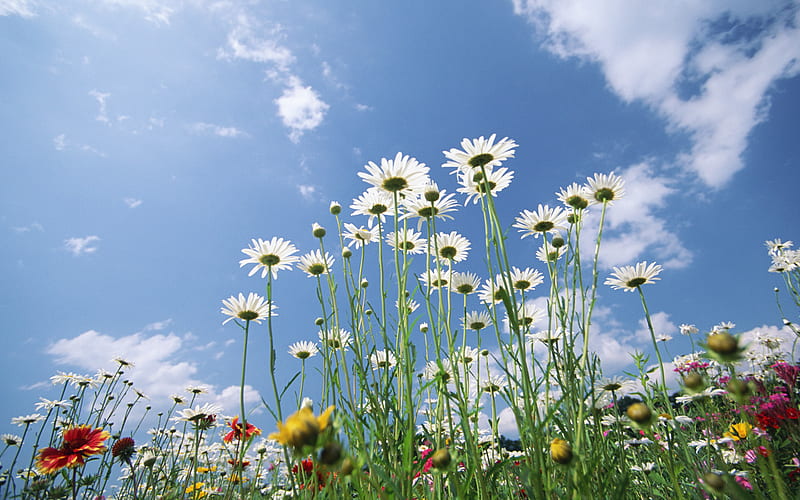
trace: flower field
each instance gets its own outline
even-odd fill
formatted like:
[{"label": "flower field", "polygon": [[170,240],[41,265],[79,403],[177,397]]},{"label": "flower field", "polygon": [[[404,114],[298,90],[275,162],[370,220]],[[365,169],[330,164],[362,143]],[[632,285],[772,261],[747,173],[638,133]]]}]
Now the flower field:
[{"label": "flower field", "polygon": [[[502,191],[512,183],[515,141],[492,137],[465,140],[444,153],[443,178],[458,183],[455,193],[439,188],[428,166],[404,154],[368,163],[358,176],[370,187],[351,202],[349,219],[338,202],[331,203],[328,224],[313,223],[310,230],[320,245],[304,253],[284,237],[253,238],[239,263],[256,288],[222,300],[221,314],[227,327],[240,329],[243,341],[239,408],[223,408],[203,401],[203,387],[192,387],[168,401],[151,401],[137,391],[127,373],[137,360],[116,359],[117,371],[85,375],[59,372],[51,379],[60,396],[35,403],[36,413],[13,418],[18,434],[3,434],[0,497],[29,499],[372,498],[396,499],[493,498],[579,499],[716,498],[790,499],[800,496],[800,370],[795,353],[800,331],[792,320],[800,309],[800,253],[781,240],[766,242],[772,271],[784,281],[778,313],[796,342],[765,336],[745,344],[732,323],[721,323],[702,331],[693,325],[680,325],[694,349],[672,360],[662,358],[665,337],[654,329],[645,292],[658,284],[663,268],[655,262],[641,262],[604,272],[598,265],[606,214],[626,195],[623,178],[603,172],[561,189],[549,204],[537,203],[510,218],[502,211]],[[652,356],[634,352],[635,372],[608,378],[589,345],[600,289],[640,303],[652,343]],[[279,374],[273,322],[281,302],[317,299],[317,337],[299,341],[289,347],[291,376],[285,387]],[[460,204],[480,207],[484,241],[471,241],[454,228]],[[542,243],[530,262],[510,263],[506,244],[515,234]],[[259,416],[245,410],[244,385],[263,375],[269,392]],[[303,271],[311,284],[306,298],[281,296],[280,275]],[[248,348],[255,333],[268,345],[267,367],[256,376],[247,372]],[[519,436],[505,437],[499,428],[500,413],[511,413]],[[667,384],[675,372],[681,385],[677,392]]]}]

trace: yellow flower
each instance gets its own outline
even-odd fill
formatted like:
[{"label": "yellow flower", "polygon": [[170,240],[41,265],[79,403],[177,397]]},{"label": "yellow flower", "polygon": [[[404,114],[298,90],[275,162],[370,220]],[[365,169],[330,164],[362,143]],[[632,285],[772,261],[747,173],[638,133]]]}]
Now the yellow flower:
[{"label": "yellow flower", "polygon": [[192,499],[199,499],[204,497],[208,494],[204,489],[204,482],[197,482],[196,484],[190,485],[186,488],[185,493],[189,493],[193,494],[189,497]]},{"label": "yellow flower", "polygon": [[202,473],[213,472],[217,470],[217,466],[205,467],[201,466],[196,468],[198,473]]},{"label": "yellow flower", "polygon": [[331,414],[334,410],[334,406],[329,406],[318,418],[309,407],[304,407],[292,415],[287,418],[285,423],[277,422],[278,432],[269,434],[269,438],[283,444],[298,450],[306,446],[312,446],[316,445],[319,434],[327,428]]},{"label": "yellow flower", "polygon": [[723,434],[724,437],[730,438],[736,441],[741,439],[746,438],[753,426],[746,422],[739,422],[741,423],[731,425],[728,431]]},{"label": "yellow flower", "polygon": [[571,446],[567,441],[559,438],[555,438],[551,441],[550,448],[551,457],[553,461],[559,464],[566,465],[570,463],[573,458],[573,454]]}]

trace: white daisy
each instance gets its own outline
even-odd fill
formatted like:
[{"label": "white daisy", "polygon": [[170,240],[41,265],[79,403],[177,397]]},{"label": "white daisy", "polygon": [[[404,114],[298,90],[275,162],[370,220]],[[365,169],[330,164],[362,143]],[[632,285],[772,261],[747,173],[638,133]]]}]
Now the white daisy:
[{"label": "white daisy", "polygon": [[311,342],[305,341],[300,341],[290,345],[288,351],[290,355],[298,359],[304,360],[312,357],[319,353],[319,350],[315,344]]},{"label": "white daisy", "polygon": [[452,219],[453,217],[447,213],[457,211],[457,201],[454,194],[446,194],[445,189],[439,192],[439,197],[433,201],[426,199],[424,195],[412,196],[408,196],[400,202],[404,213],[401,218],[404,219],[415,217],[424,220],[432,217],[442,219]]},{"label": "white daisy", "polygon": [[370,225],[366,229],[362,226],[358,227],[349,223],[344,224],[345,231],[343,235],[345,239],[352,241],[356,248],[359,248],[378,238],[378,228]]},{"label": "white daisy", "polygon": [[[518,305],[515,319],[520,326],[528,330],[545,316],[545,312],[541,309],[537,307],[532,303],[526,303]],[[509,323],[509,317],[507,313],[504,322],[508,325]]]},{"label": "white daisy", "polygon": [[662,267],[654,263],[647,263],[646,261],[638,263],[634,266],[614,267],[612,277],[607,278],[604,284],[611,286],[614,289],[621,289],[625,291],[633,291],[644,284],[654,283],[655,280],[660,280],[657,276],[661,271]]},{"label": "white daisy", "polygon": [[502,276],[497,275],[493,281],[490,279],[486,279],[479,292],[479,300],[486,304],[498,303],[502,302],[503,298],[506,293],[505,287],[503,281]]},{"label": "white daisy", "polygon": [[430,294],[435,290],[442,289],[448,285],[448,273],[444,272],[439,272],[435,269],[431,269],[429,273],[422,273],[419,277],[420,282],[425,285],[425,287]]},{"label": "white daisy", "polygon": [[480,353],[478,349],[466,346],[457,353],[458,358],[463,364],[468,365],[473,362],[478,360]]},{"label": "white daisy", "polygon": [[582,186],[576,183],[572,183],[572,184],[562,189],[556,194],[559,201],[560,201],[566,206],[577,210],[581,210],[587,208],[593,195],[588,189],[586,185]]},{"label": "white daisy", "polygon": [[548,205],[543,205],[539,204],[536,211],[523,210],[520,215],[516,218],[516,223],[512,226],[519,229],[523,234],[522,238],[532,235],[537,238],[540,234],[549,233],[554,233],[560,230],[566,230],[567,215],[563,208],[559,207],[550,208]]},{"label": "white daisy", "polygon": [[398,152],[393,161],[382,157],[380,167],[371,161],[365,166],[367,173],[361,172],[357,174],[366,182],[389,193],[397,193],[403,195],[418,193],[422,191],[428,182],[428,174],[429,168],[415,159]]},{"label": "white daisy", "polygon": [[566,253],[567,249],[566,247],[555,248],[550,245],[543,245],[536,251],[536,258],[542,262],[547,263],[551,262],[555,262]]},{"label": "white daisy", "polygon": [[343,329],[339,329],[335,330],[320,331],[318,335],[322,345],[332,349],[346,349],[351,340],[351,333]]},{"label": "white daisy", "polygon": [[396,248],[409,254],[419,254],[425,252],[426,239],[421,237],[422,233],[406,228],[396,232],[392,232],[387,235],[386,241],[392,248]]},{"label": "white daisy", "polygon": [[490,394],[494,394],[504,389],[507,385],[507,380],[505,376],[501,375],[491,375],[485,379],[480,382],[480,389],[484,392]]},{"label": "white daisy", "polygon": [[274,237],[268,241],[260,239],[255,239],[251,240],[252,246],[241,251],[250,257],[240,261],[240,268],[248,264],[255,264],[247,276],[252,276],[257,272],[259,268],[262,268],[261,278],[266,277],[268,272],[271,272],[273,279],[277,279],[277,272],[280,270],[290,270],[292,264],[299,259],[293,255],[298,251],[296,247],[288,241],[281,238]]},{"label": "white daisy", "polygon": [[511,278],[512,285],[515,290],[522,291],[526,291],[531,290],[543,282],[544,279],[542,273],[535,269],[528,268],[521,270],[516,267],[512,267]]},{"label": "white daisy", "polygon": [[465,328],[470,330],[479,331],[491,325],[492,323],[490,315],[485,311],[469,311],[464,319]]},{"label": "white daisy", "polygon": [[375,187],[370,187],[363,193],[358,198],[354,199],[349,208],[353,209],[352,215],[365,215],[373,219],[378,216],[383,222],[386,215],[394,215],[394,211],[393,207],[394,203],[392,195],[385,191]]},{"label": "white daisy", "polygon": [[454,272],[452,275],[451,282],[449,285],[449,289],[463,295],[468,295],[477,292],[478,288],[480,285],[480,279],[477,274],[470,272]]},{"label": "white daisy", "polygon": [[441,365],[435,360],[429,361],[426,365],[423,372],[423,377],[427,380],[431,381],[440,378],[444,383],[452,382],[454,377],[453,367],[449,359],[441,359]]},{"label": "white daisy", "polygon": [[691,324],[681,324],[679,327],[680,333],[683,335],[690,335],[695,334],[699,332],[699,330],[695,325]]},{"label": "white daisy", "polygon": [[222,412],[222,407],[216,404],[210,403],[205,403],[202,406],[198,405],[193,408],[188,408],[177,412],[175,417],[172,418],[173,421],[183,421],[196,422],[202,419],[206,419],[215,417],[218,414]]},{"label": "white daisy", "polygon": [[39,414],[31,414],[12,418],[11,420],[11,424],[22,426],[30,425],[38,422],[45,419],[45,417]]},{"label": "white daisy", "polygon": [[442,263],[453,262],[460,262],[466,259],[471,245],[469,241],[455,231],[448,233],[436,233],[433,244],[430,245],[432,251],[436,252],[436,255]]},{"label": "white daisy", "polygon": [[472,140],[464,138],[461,143],[461,150],[453,149],[443,152],[448,161],[441,166],[445,167],[454,168],[454,172],[464,171],[468,172],[482,166],[488,169],[499,166],[508,158],[513,158],[517,144],[506,137],[495,143],[496,134],[492,134],[487,141],[483,136]]},{"label": "white daisy", "polygon": [[297,266],[299,269],[305,271],[309,277],[313,277],[327,274],[332,267],[334,262],[334,260],[332,256],[326,252],[323,257],[321,250],[318,249],[310,252],[302,256]]},{"label": "white daisy", "polygon": [[233,319],[238,318],[247,321],[254,321],[260,324],[262,320],[269,316],[276,316],[275,310],[277,307],[272,303],[255,293],[251,292],[246,299],[241,292],[238,297],[232,296],[222,301],[224,306],[220,313],[231,316],[222,323],[224,324]]},{"label": "white daisy", "polygon": [[624,182],[621,177],[617,176],[613,173],[607,174],[600,174],[596,173],[593,177],[587,177],[587,188],[595,203],[605,203],[612,204],[613,201],[621,198],[625,195]]},{"label": "white daisy", "polygon": [[387,368],[393,368],[397,363],[396,357],[393,352],[387,349],[379,350],[370,355],[369,360],[374,370],[382,369]]},{"label": "white daisy", "polygon": [[20,446],[22,442],[22,437],[12,434],[2,434],[0,438],[6,446]]},{"label": "white daisy", "polygon": [[514,176],[513,172],[504,167],[493,170],[486,170],[486,180],[484,181],[482,172],[471,172],[463,173],[458,176],[459,183],[462,187],[458,188],[456,191],[467,195],[465,205],[469,204],[471,199],[476,205],[487,191],[495,198],[500,191],[509,186]]}]

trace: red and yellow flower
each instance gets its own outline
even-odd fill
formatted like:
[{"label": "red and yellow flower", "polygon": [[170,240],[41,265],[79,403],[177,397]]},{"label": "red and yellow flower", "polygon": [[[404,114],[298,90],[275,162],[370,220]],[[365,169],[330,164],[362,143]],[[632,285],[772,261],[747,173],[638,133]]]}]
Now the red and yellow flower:
[{"label": "red and yellow flower", "polygon": [[[230,424],[232,430],[223,437],[223,442],[229,443],[235,439],[239,441],[242,437],[243,431],[243,425],[239,421],[238,417],[235,417]],[[248,422],[244,431],[245,439],[250,440],[253,436],[262,434],[261,429]]]},{"label": "red and yellow flower", "polygon": [[105,441],[110,438],[110,433],[100,428],[93,428],[89,426],[79,426],[68,429],[63,432],[63,442],[60,448],[49,447],[40,450],[36,458],[36,466],[39,471],[46,474],[53,473],[65,468],[72,468],[84,465],[87,457],[102,453],[106,451]]}]

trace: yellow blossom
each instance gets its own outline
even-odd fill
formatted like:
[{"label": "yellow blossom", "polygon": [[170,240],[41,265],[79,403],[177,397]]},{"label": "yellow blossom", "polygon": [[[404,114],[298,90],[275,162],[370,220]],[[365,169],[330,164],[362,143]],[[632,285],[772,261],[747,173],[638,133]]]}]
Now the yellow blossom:
[{"label": "yellow blossom", "polygon": [[723,434],[724,437],[730,438],[736,441],[741,439],[746,438],[753,426],[746,422],[739,422],[741,423],[731,425],[728,431]]},{"label": "yellow blossom", "polygon": [[327,428],[331,414],[334,410],[334,406],[329,406],[320,416],[316,417],[310,407],[304,407],[286,419],[285,423],[277,422],[278,432],[269,434],[269,438],[298,450],[306,446],[312,446],[316,445],[319,434]]}]

